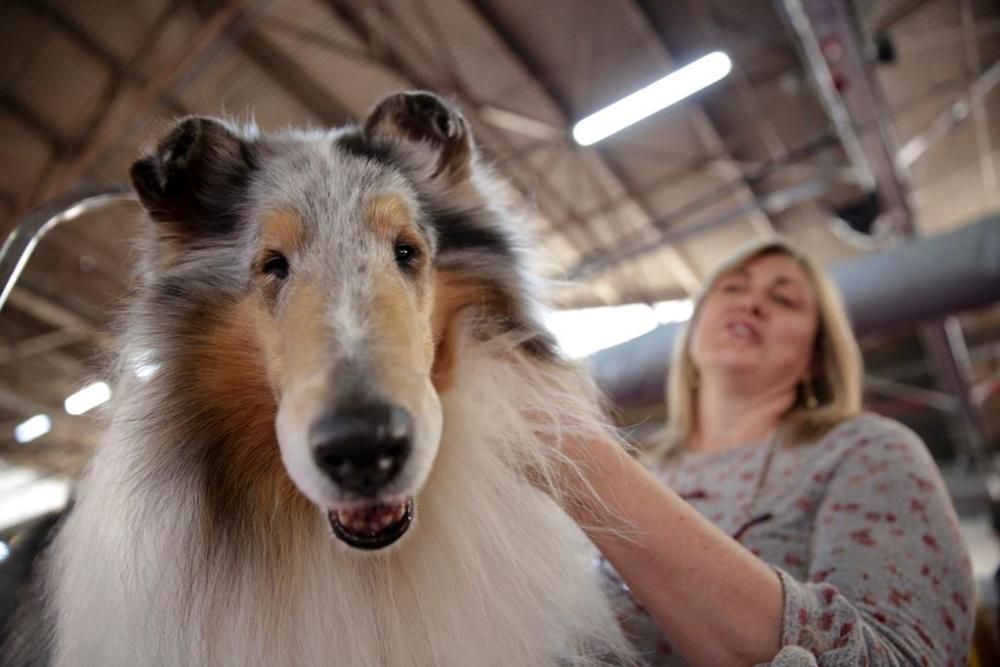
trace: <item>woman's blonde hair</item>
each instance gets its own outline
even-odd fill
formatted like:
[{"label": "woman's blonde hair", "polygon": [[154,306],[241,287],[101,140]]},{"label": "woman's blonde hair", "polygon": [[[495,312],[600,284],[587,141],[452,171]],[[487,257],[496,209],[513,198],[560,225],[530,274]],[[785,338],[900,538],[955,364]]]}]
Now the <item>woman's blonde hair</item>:
[{"label": "woman's blonde hair", "polygon": [[697,372],[690,355],[690,334],[696,326],[704,299],[720,277],[761,255],[782,254],[795,258],[805,271],[817,296],[819,319],[814,350],[814,375],[811,381],[816,401],[815,407],[810,407],[806,398],[810,392],[802,390],[794,405],[783,417],[780,436],[785,444],[792,445],[812,441],[841,422],[859,413],[861,409],[863,372],[861,357],[840,293],[826,272],[813,259],[789,242],[779,237],[756,240],[740,248],[718,266],[706,280],[699,295],[691,318],[676,340],[667,379],[667,405],[669,422],[666,432],[666,441],[656,450],[661,454],[687,441],[696,426],[697,394]]}]

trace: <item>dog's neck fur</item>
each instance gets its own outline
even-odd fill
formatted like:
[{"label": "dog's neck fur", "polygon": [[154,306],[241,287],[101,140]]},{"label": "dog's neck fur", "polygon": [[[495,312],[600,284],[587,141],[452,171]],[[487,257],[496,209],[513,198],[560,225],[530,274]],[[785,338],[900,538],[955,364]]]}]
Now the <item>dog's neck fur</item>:
[{"label": "dog's neck fur", "polygon": [[[588,570],[582,535],[553,501],[525,481],[513,464],[544,464],[542,449],[523,417],[527,409],[572,401],[572,390],[553,398],[550,386],[535,386],[498,357],[496,346],[470,342],[463,351],[453,385],[442,397],[446,421],[438,459],[417,505],[417,521],[406,541],[385,554],[350,554],[331,538],[319,509],[298,507],[287,521],[268,521],[275,533],[235,532],[219,543],[204,519],[211,505],[198,475],[156,479],[155,468],[142,465],[141,450],[179,445],[165,440],[184,436],[174,429],[151,430],[129,410],[141,402],[123,403],[85,483],[79,502],[57,540],[53,564],[56,583],[50,598],[59,624],[56,664],[146,665],[163,664],[269,664],[383,666],[546,664],[601,664],[601,655],[628,653],[614,618]],[[553,411],[585,412],[588,406],[554,405]],[[287,508],[273,507],[274,517],[286,516]]]}]

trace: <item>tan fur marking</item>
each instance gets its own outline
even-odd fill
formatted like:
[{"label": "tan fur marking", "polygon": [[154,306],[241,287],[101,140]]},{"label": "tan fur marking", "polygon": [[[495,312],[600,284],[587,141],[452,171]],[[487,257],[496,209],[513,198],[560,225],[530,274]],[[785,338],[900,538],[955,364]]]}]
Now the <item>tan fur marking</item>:
[{"label": "tan fur marking", "polygon": [[300,217],[296,212],[288,209],[277,209],[264,216],[261,224],[262,232],[262,250],[272,249],[290,252],[300,247],[304,239],[304,226]]},{"label": "tan fur marking", "polygon": [[158,247],[157,265],[160,272],[165,271],[175,265],[184,252],[184,244],[182,240],[175,236],[171,235],[162,235]]},{"label": "tan fur marking", "polygon": [[292,285],[278,323],[281,334],[280,354],[283,358],[283,366],[287,379],[283,378],[281,382],[293,382],[319,368],[326,367],[325,357],[329,352],[329,332],[321,319],[325,306],[321,293],[311,284],[305,282]]},{"label": "tan fur marking", "polygon": [[[380,238],[392,241],[412,227],[411,217],[405,202],[397,195],[388,194],[375,197],[369,204],[366,211],[367,222]],[[423,245],[418,235],[414,230],[410,230],[406,240]]]},{"label": "tan fur marking", "polygon": [[276,363],[267,350],[274,347],[277,332],[268,313],[256,297],[247,297],[217,314],[216,324],[197,338],[192,348],[193,366],[197,394],[217,420],[215,425],[227,450],[216,453],[222,469],[218,487],[220,493],[240,493],[242,489],[253,489],[257,508],[262,510],[261,519],[273,520],[279,514],[281,521],[308,521],[309,506],[288,477],[281,460],[274,426],[276,402],[271,383],[269,366]]},{"label": "tan fur marking", "polygon": [[380,237],[393,239],[400,229],[410,224],[410,217],[406,206],[402,199],[395,195],[381,195],[376,197],[369,203],[366,213],[368,223]]},{"label": "tan fur marking", "polygon": [[502,298],[496,291],[474,276],[450,271],[439,271],[435,273],[434,307],[432,317],[432,329],[436,346],[432,377],[436,389],[440,392],[445,390],[450,386],[455,360],[455,346],[453,338],[455,334],[455,316],[466,307],[477,306],[483,310],[496,310],[502,306]]},{"label": "tan fur marking", "polygon": [[376,319],[375,330],[379,336],[376,349],[383,382],[391,395],[402,397],[420,391],[420,383],[425,381],[432,364],[434,345],[430,323],[432,298],[418,297],[394,274],[387,272],[377,276],[373,308],[373,315]]}]

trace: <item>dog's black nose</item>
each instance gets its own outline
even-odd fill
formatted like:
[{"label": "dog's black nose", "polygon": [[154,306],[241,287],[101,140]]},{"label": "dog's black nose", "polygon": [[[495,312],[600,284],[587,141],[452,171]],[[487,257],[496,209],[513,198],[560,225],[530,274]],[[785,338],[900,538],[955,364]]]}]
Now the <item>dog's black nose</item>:
[{"label": "dog's black nose", "polygon": [[412,448],[412,421],[408,412],[401,407],[381,404],[325,414],[310,427],[309,437],[316,463],[340,489],[371,497],[398,475]]}]

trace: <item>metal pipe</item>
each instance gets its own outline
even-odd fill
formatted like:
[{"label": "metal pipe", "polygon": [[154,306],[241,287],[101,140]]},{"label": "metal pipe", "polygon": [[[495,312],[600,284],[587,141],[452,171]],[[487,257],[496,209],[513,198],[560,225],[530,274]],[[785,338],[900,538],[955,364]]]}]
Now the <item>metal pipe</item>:
[{"label": "metal pipe", "polygon": [[8,236],[0,250],[0,313],[36,246],[47,233],[57,226],[86,214],[120,202],[136,200],[131,187],[126,185],[105,185],[88,187],[72,191],[38,207],[21,220]]},{"label": "metal pipe", "polygon": [[[899,325],[939,320],[955,313],[988,305],[1000,300],[1000,217],[999,213],[962,227],[953,232],[925,239],[915,239],[879,253],[869,254],[833,267],[831,273],[842,293],[856,333],[861,334],[887,329]],[[624,344],[597,353],[588,359],[592,372],[614,402],[624,407],[648,406],[663,400],[666,373],[674,340],[682,325],[669,323]]]},{"label": "metal pipe", "polygon": [[[877,185],[875,175],[861,141],[853,126],[851,115],[841,96],[828,65],[812,18],[802,0],[784,0],[779,6],[783,8],[787,21],[797,36],[801,56],[809,67],[820,99],[836,129],[849,160],[856,173],[857,180],[865,190],[875,189]],[[840,10],[833,1],[833,7],[823,7],[825,19],[831,24],[839,24],[844,21]],[[843,32],[843,25],[835,25]],[[823,5],[821,1],[812,5]],[[813,6],[815,13],[820,12]]]},{"label": "metal pipe", "polygon": [[[586,259],[572,269],[567,277],[569,280],[594,279],[612,267],[622,265],[625,261],[634,260],[670,245],[679,243],[735,221],[752,212],[762,210],[772,215],[782,212],[790,207],[820,198],[828,191],[830,184],[826,179],[814,179],[772,192],[753,196],[751,201],[737,205],[705,220],[679,227],[668,226],[663,219],[653,221],[653,227],[661,233],[654,241],[643,241],[634,247],[627,247],[621,250],[613,250],[599,257]],[[694,293],[697,289],[687,290]]]}]

